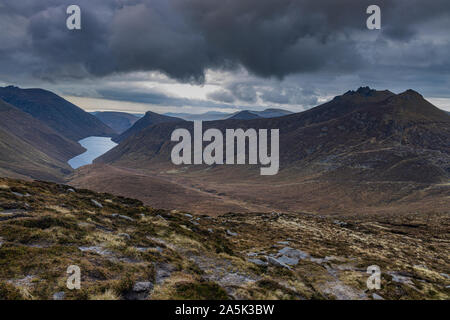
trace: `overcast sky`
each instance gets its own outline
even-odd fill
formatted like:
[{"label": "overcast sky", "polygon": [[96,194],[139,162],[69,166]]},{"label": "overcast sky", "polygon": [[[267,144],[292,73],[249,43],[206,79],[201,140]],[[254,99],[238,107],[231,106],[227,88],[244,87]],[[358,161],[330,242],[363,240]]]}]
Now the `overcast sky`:
[{"label": "overcast sky", "polygon": [[[260,110],[269,107],[276,107],[297,111],[303,111],[349,90],[368,85],[376,89],[387,89],[398,93],[410,88],[419,92],[436,105],[450,111],[450,0],[191,0],[38,0],[0,0],[0,84],[24,87],[40,87],[52,90],[87,110],[117,110],[135,112],[151,110],[158,112],[184,112],[199,113],[212,110],[230,112],[240,109]],[[71,31],[66,28],[66,9],[71,3],[81,6],[82,30]],[[366,8],[372,4],[380,5],[382,12],[382,30],[367,30],[366,25]]]}]

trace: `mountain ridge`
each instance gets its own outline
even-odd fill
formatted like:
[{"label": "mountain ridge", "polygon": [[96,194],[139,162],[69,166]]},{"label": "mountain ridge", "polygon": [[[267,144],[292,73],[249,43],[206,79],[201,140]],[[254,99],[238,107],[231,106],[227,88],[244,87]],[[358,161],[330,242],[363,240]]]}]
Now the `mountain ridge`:
[{"label": "mountain ridge", "polygon": [[17,108],[43,122],[48,126],[63,136],[74,141],[78,141],[89,136],[115,136],[115,131],[104,124],[94,116],[86,112],[80,108],[52,92],[40,88],[23,89],[13,86],[0,87],[0,99],[4,100]]},{"label": "mountain ridge", "polygon": [[134,135],[138,133],[146,128],[156,124],[170,122],[184,122],[185,120],[179,118],[171,117],[159,114],[154,112],[148,111],[144,116],[136,121],[133,126],[128,129],[118,136],[112,140],[119,143]]},{"label": "mountain ridge", "polygon": [[139,120],[140,118],[132,114],[123,112],[113,112],[105,111],[103,112],[95,112],[94,115],[96,117],[105,124],[114,130],[117,134],[121,134],[133,126],[135,122]]},{"label": "mountain ridge", "polygon": [[[85,185],[95,189],[103,175],[109,181],[108,190],[129,195],[120,187],[128,177],[120,173],[115,183],[114,173],[105,166],[128,170],[130,183],[151,183],[150,176],[187,189],[186,194],[192,190],[200,190],[205,196],[202,205],[197,199],[195,204],[189,197],[181,201],[192,209],[207,213],[211,212],[209,197],[232,208],[237,204],[245,211],[254,211],[257,204],[258,211],[285,210],[292,212],[303,210],[322,213],[378,211],[431,210],[439,212],[449,205],[445,195],[449,181],[450,169],[450,118],[448,114],[432,105],[419,94],[409,91],[397,95],[388,91],[363,90],[350,91],[310,110],[277,118],[245,120],[222,120],[203,123],[203,129],[216,128],[222,131],[235,128],[280,129],[280,171],[276,176],[260,177],[259,166],[194,165],[176,166],[171,163],[171,150],[174,145],[170,140],[171,132],[178,127],[192,130],[192,122],[162,123],[151,126],[122,142],[115,148],[94,161],[101,169],[95,179],[81,172],[77,173],[72,181],[79,186]],[[149,196],[136,185],[137,196],[151,203],[153,198],[162,196],[156,191]],[[170,197],[164,201],[170,206]]]}]

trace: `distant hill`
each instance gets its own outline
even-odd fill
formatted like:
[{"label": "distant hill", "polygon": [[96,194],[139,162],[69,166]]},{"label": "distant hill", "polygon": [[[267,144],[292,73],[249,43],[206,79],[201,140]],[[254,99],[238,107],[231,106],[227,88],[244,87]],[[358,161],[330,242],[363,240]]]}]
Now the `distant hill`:
[{"label": "distant hill", "polygon": [[63,181],[63,176],[71,172],[71,168],[67,165],[66,161],[75,156],[85,151],[79,144],[62,136],[58,133],[30,115],[5,102],[0,99],[0,175],[12,177],[29,178],[56,181]]},{"label": "distant hill", "polygon": [[64,137],[49,127],[44,123],[36,119],[30,115],[7,103],[0,99],[0,127],[4,130],[14,135],[37,148],[48,155],[56,159],[64,162],[85,151],[78,143]]},{"label": "distant hill", "polygon": [[283,116],[293,114],[293,112],[287,110],[271,108],[263,111],[250,111],[264,118],[274,118]]},{"label": "distant hill", "polygon": [[121,112],[96,112],[92,114],[94,114],[98,119],[111,128],[117,133],[120,134],[124,132],[133,126],[135,122],[139,120],[140,118],[132,114]]},{"label": "distant hill", "polygon": [[205,113],[199,114],[177,113],[166,113],[163,115],[180,118],[184,120],[191,121],[199,120],[200,121],[208,121],[219,120],[224,119],[230,116],[230,113],[211,111]]},{"label": "distant hill", "polygon": [[271,109],[266,109],[262,111],[246,110],[238,112],[235,113],[228,117],[223,119],[234,119],[247,120],[261,118],[275,118],[293,114],[293,112],[281,109],[269,108]]},{"label": "distant hill", "polygon": [[[232,114],[228,113],[212,111],[200,114],[176,113],[165,113],[166,116],[177,117],[189,121],[199,120],[204,121],[211,121],[229,119],[231,118],[236,119],[253,119],[258,118],[248,114],[249,113],[256,115],[262,118],[273,118],[293,114],[293,112],[281,109],[270,108],[262,111],[258,111],[248,110],[238,111]],[[242,114],[242,112],[246,112]],[[239,115],[236,117],[234,116]]]},{"label": "distant hill", "polygon": [[91,136],[115,136],[115,131],[103,123],[94,116],[90,114],[59,96],[49,91],[41,89],[23,89],[12,86],[0,87],[0,98],[44,123],[66,138],[76,141]]},{"label": "distant hill", "polygon": [[248,111],[241,111],[228,118],[228,119],[239,120],[246,120],[257,119],[262,118],[262,117],[252,112]]},{"label": "distant hill", "polygon": [[[322,105],[303,112],[276,118],[245,120],[228,120],[205,122],[202,129],[217,128],[223,132],[228,128],[280,129],[280,170],[277,175],[269,177],[260,176],[259,166],[219,166],[174,166],[170,160],[171,149],[176,144],[170,142],[170,136],[175,128],[193,129],[192,122],[182,123],[161,123],[149,127],[97,159],[94,163],[125,168],[138,168],[141,172],[146,170],[151,177],[157,176],[182,186],[198,185],[201,190],[210,190],[217,200],[235,204],[237,199],[243,203],[243,208],[260,203],[277,210],[299,210],[348,213],[356,211],[370,211],[381,206],[386,210],[396,210],[406,212],[413,210],[431,211],[440,210],[448,205],[445,195],[450,176],[450,116],[427,101],[418,93],[412,90],[397,94],[387,91],[376,91],[366,87],[345,93]],[[115,188],[120,194],[123,177],[115,183],[111,175],[109,181],[110,190]],[[186,206],[192,200],[185,198]],[[92,184],[96,181],[86,178]]]},{"label": "distant hill", "polygon": [[124,140],[133,135],[153,125],[161,123],[171,122],[175,122],[184,121],[182,119],[163,115],[148,111],[145,116],[136,121],[134,125],[130,128],[117,137],[112,140],[119,143]]}]

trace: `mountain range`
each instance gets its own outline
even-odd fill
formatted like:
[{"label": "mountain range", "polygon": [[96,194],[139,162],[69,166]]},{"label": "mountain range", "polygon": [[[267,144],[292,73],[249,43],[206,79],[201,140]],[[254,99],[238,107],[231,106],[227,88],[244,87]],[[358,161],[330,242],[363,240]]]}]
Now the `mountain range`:
[{"label": "mountain range", "polygon": [[49,91],[41,89],[23,89],[13,86],[0,87],[0,99],[4,100],[22,111],[29,114],[44,123],[49,127],[53,129],[61,135],[72,140],[77,141],[90,136],[113,136],[117,133],[92,115],[59,96]]},{"label": "mountain range", "polygon": [[121,134],[133,126],[133,124],[141,118],[137,116],[129,113],[121,112],[93,112],[92,114],[105,124],[114,130],[117,134]]},{"label": "mountain range", "polygon": [[[262,111],[245,110],[236,112],[231,114],[222,112],[210,111],[205,113],[199,114],[177,113],[166,113],[163,115],[180,118],[189,121],[199,120],[203,121],[207,121],[222,120],[232,118],[239,119],[245,116],[255,118],[253,115],[257,115],[258,117],[265,118],[274,118],[294,113],[289,111],[281,109],[270,108]],[[252,115],[249,115],[250,112]]]},{"label": "mountain range", "polygon": [[54,181],[61,181],[63,176],[68,174],[71,170],[66,162],[71,158],[83,152],[84,148],[74,141],[68,139],[37,119],[0,99],[0,171],[2,175],[18,177],[29,177],[37,179],[44,179]]},{"label": "mountain range", "polygon": [[49,91],[41,89],[22,89],[14,86],[0,87],[0,173],[4,176],[62,182],[66,180],[73,170],[67,163],[68,160],[86,151],[77,141],[90,136],[112,136],[116,135],[115,131],[90,114],[59,96]]},{"label": "mountain range", "polygon": [[262,111],[245,110],[243,111],[237,112],[230,116],[225,119],[234,119],[247,120],[261,118],[274,118],[281,117],[287,115],[293,114],[293,112],[281,109],[269,108],[271,109],[266,109]]},{"label": "mountain range", "polygon": [[[280,129],[280,171],[276,176],[266,177],[259,176],[259,166],[242,165],[238,166],[174,166],[169,158],[174,143],[170,142],[170,135],[176,127],[192,130],[192,123],[179,118],[148,112],[140,119],[121,113],[96,114],[115,129],[51,92],[39,89],[20,89],[16,87],[0,88],[0,95],[11,103],[0,100],[0,174],[7,176],[55,181],[70,181],[73,185],[139,198],[147,203],[170,209],[182,206],[193,211],[207,213],[263,211],[282,210],[295,213],[299,209],[315,212],[334,213],[425,210],[438,212],[447,208],[450,168],[450,116],[427,101],[417,92],[408,90],[400,94],[363,87],[336,97],[327,103],[303,112],[267,118],[249,111],[242,111],[228,119],[204,122],[204,129],[217,128],[223,132],[228,128]],[[96,160],[94,165],[73,171],[67,164],[67,160],[85,151],[76,140],[90,135],[111,136],[120,144]],[[279,110],[264,110],[265,115],[277,113]],[[132,120],[136,123],[119,135],[115,134],[131,125]]]},{"label": "mountain range", "polygon": [[213,111],[209,111],[204,113],[199,114],[181,113],[173,113],[175,112],[164,113],[164,115],[172,117],[180,118],[187,121],[192,121],[196,120],[201,121],[208,121],[219,120],[224,119],[230,116],[230,113],[221,112]]},{"label": "mountain range", "polygon": [[[174,191],[173,196],[164,198],[166,207],[182,203],[192,209],[210,213],[212,204],[226,212],[231,208],[250,211],[284,210],[291,211],[301,209],[326,212],[371,211],[381,207],[385,210],[409,210],[413,207],[429,210],[441,210],[449,205],[444,193],[448,190],[450,167],[450,118],[447,113],[435,107],[415,91],[409,90],[399,94],[362,87],[356,91],[350,91],[324,104],[304,112],[269,119],[261,118],[246,120],[231,119],[204,123],[204,129],[217,128],[223,131],[228,128],[280,129],[280,173],[272,177],[259,177],[259,166],[173,166],[170,160],[170,153],[174,143],[170,143],[170,135],[175,128],[186,128],[192,131],[192,123],[180,121],[166,122],[150,125],[124,140],[115,148],[96,160],[96,169],[79,170],[73,180],[73,184],[101,190],[105,186],[109,192],[128,195],[126,188],[133,184],[136,195],[149,203],[162,196],[157,191],[165,186]],[[143,185],[160,185],[150,193]],[[108,186],[101,182],[104,176]]]},{"label": "mountain range", "polygon": [[123,141],[129,137],[134,135],[144,129],[160,123],[175,122],[185,121],[175,117],[171,117],[148,111],[144,116],[136,121],[133,126],[128,129],[118,136],[112,140],[118,143]]}]

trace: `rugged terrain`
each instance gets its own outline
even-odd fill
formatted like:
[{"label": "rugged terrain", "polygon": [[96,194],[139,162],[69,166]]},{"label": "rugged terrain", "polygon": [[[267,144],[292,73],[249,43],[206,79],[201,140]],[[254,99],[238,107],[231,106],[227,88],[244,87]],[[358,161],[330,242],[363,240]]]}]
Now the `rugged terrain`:
[{"label": "rugged terrain", "polygon": [[[204,129],[217,128],[223,131],[228,128],[280,128],[280,171],[275,177],[259,176],[259,166],[176,166],[171,163],[170,153],[174,144],[170,142],[170,136],[175,128],[186,128],[192,131],[192,122],[161,123],[144,128],[95,161],[97,165],[96,170],[84,169],[77,171],[69,182],[75,186],[139,198],[148,204],[157,203],[166,209],[177,208],[185,195],[183,207],[196,212],[211,214],[224,213],[231,211],[247,212],[281,210],[285,212],[317,212],[325,214],[363,214],[375,212],[405,213],[419,211],[432,212],[448,212],[450,188],[450,116],[427,101],[418,93],[411,90],[398,94],[387,91],[376,91],[369,88],[361,88],[356,91],[350,91],[320,106],[304,112],[270,119],[210,121],[204,123]],[[158,191],[157,185],[176,190],[172,197]]]},{"label": "rugged terrain", "polygon": [[63,136],[70,140],[77,141],[90,136],[113,136],[117,133],[95,117],[78,107],[52,92],[41,89],[24,89],[13,86],[0,87],[0,98],[45,124]]},{"label": "rugged terrain", "polygon": [[235,113],[228,117],[225,118],[228,119],[238,119],[245,120],[261,118],[274,118],[288,115],[293,114],[293,112],[281,109],[270,108],[262,111],[246,110],[238,112]]},{"label": "rugged terrain", "polygon": [[132,127],[125,131],[121,134],[113,139],[115,142],[119,143],[134,135],[138,133],[142,130],[156,124],[162,123],[166,123],[185,122],[182,119],[159,114],[149,111],[143,117],[136,121]]},{"label": "rugged terrain", "polygon": [[[158,210],[144,205],[139,201],[45,182],[29,182],[0,178],[0,298],[7,299],[267,299],[450,299],[449,263],[450,223],[448,214],[427,214],[419,212],[402,215],[374,215],[351,217],[330,217],[305,213],[287,214],[282,212],[243,214],[227,214],[215,217],[196,215],[181,211]],[[68,290],[65,285],[68,276],[66,270],[69,265],[79,265],[82,275],[81,290]],[[382,268],[381,290],[367,290],[367,268],[370,264]]]},{"label": "rugged terrain", "polygon": [[41,121],[7,103],[0,99],[0,172],[2,176],[8,176],[13,177],[43,179],[55,181],[63,181],[65,177],[72,171],[66,162],[71,158],[83,152],[84,148],[77,143],[64,137]]},{"label": "rugged terrain", "polygon": [[140,118],[132,114],[121,112],[95,112],[94,115],[96,117],[105,124],[114,130],[117,134],[121,134],[133,126]]}]

